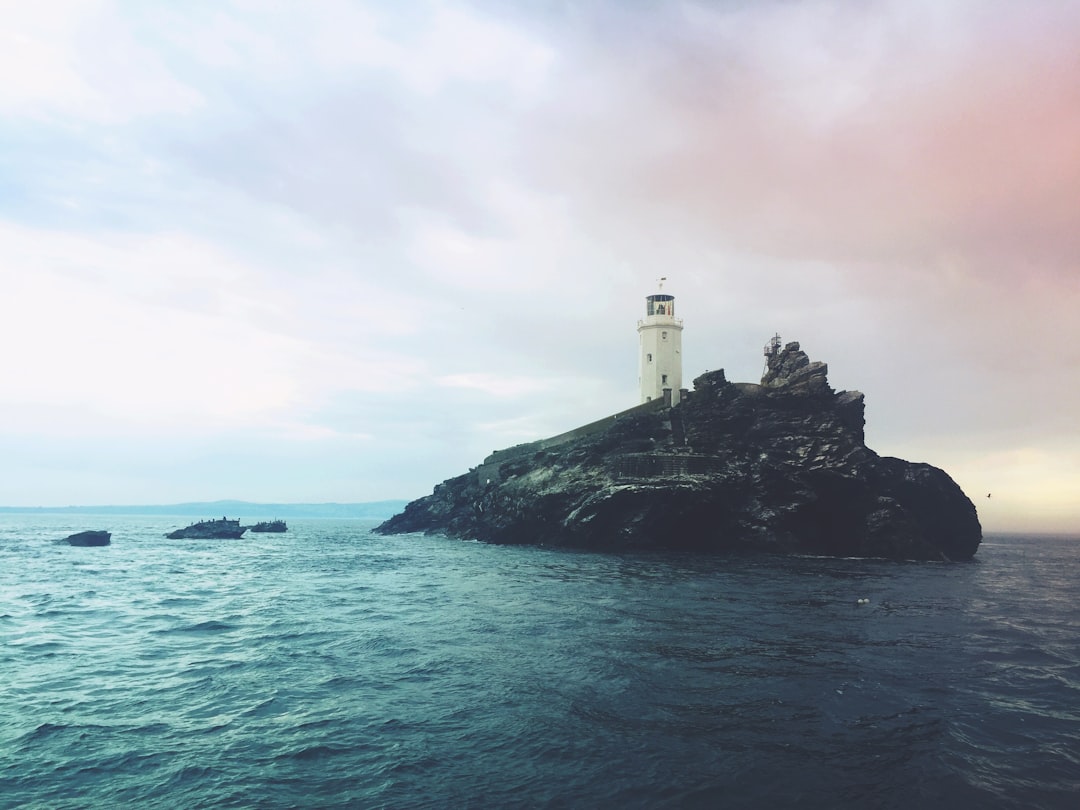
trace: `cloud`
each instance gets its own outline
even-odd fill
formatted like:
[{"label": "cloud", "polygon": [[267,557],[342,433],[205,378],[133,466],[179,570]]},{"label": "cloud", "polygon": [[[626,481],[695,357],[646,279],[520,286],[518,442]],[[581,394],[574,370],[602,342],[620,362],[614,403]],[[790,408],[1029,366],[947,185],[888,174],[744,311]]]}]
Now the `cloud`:
[{"label": "cloud", "polygon": [[114,125],[149,116],[188,113],[202,104],[201,94],[174,76],[159,53],[143,45],[129,20],[125,19],[114,3],[96,0],[61,0],[48,6],[19,3],[6,4],[4,11],[4,29],[0,34],[0,110],[40,120],[58,119]]},{"label": "cloud", "polygon": [[[360,296],[346,298],[344,310],[325,305],[317,285],[280,287],[265,284],[265,273],[216,247],[181,234],[137,235],[62,236],[18,227],[0,226],[0,242],[6,259],[3,274],[6,294],[0,302],[0,339],[22,350],[4,355],[2,375],[5,402],[32,404],[59,403],[137,424],[196,426],[250,425],[253,418],[272,421],[289,408],[307,407],[340,388],[372,391],[410,386],[417,365],[375,345],[341,346],[340,331],[326,321],[349,317],[349,306],[364,307]],[[365,324],[393,323],[393,314],[382,316],[364,311]],[[323,278],[336,295],[343,289]]]},{"label": "cloud", "polygon": [[529,377],[509,377],[478,372],[461,374],[445,375],[436,378],[435,382],[441,386],[477,391],[494,397],[519,399],[526,395],[537,394],[548,388],[542,381]]},{"label": "cloud", "polygon": [[350,229],[368,239],[394,239],[403,223],[418,212],[430,212],[474,232],[496,226],[482,196],[498,176],[513,133],[505,129],[505,118],[543,88],[552,58],[551,48],[521,30],[450,4],[435,4],[423,11],[389,11],[374,5],[336,2],[321,7],[316,15],[303,5],[234,9],[208,15],[168,14],[168,46],[184,53],[177,72],[213,102],[187,125],[159,136],[154,149],[162,159],[263,201],[270,200],[327,225]]},{"label": "cloud", "polygon": [[628,25],[639,11],[622,14],[624,37],[581,40],[562,66],[564,90],[542,114],[563,124],[554,137],[535,141],[539,178],[572,190],[589,219],[650,219],[699,238],[706,233],[738,250],[847,263],[883,260],[917,263],[955,252],[995,261],[985,271],[1011,281],[1001,258],[1027,257],[1041,272],[1062,276],[1080,238],[1069,224],[1080,161],[1075,145],[1080,131],[1080,91],[1073,80],[1080,26],[1078,11],[1062,4],[980,4],[949,4],[950,14],[935,4],[875,3],[853,12],[829,2],[730,8],[690,5],[686,16],[650,12],[653,27]]}]

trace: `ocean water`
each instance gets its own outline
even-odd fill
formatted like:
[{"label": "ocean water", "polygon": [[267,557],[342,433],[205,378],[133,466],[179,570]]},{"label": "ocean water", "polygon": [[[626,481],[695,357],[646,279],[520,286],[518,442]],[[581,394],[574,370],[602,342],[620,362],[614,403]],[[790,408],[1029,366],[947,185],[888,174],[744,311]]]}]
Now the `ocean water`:
[{"label": "ocean water", "polygon": [[[1072,808],[1080,805],[1080,537],[989,536],[970,565],[805,558],[614,555],[488,545],[415,535],[379,537],[365,521],[291,521],[288,534],[249,535],[238,541],[169,541],[161,535],[188,519],[5,515],[0,524],[0,807],[85,808],[613,808],[780,807],[821,808]],[[87,527],[113,531],[111,547],[74,548],[50,540]]]}]

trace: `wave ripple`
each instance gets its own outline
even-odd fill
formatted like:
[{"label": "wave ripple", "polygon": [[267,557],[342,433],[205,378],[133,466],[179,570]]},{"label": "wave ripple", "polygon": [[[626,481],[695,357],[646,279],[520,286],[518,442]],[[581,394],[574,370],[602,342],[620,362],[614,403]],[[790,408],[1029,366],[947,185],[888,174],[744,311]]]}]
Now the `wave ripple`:
[{"label": "wave ripple", "polygon": [[1080,649],[1074,629],[1080,594],[1080,539],[991,537],[972,565],[902,564],[853,560],[612,555],[489,546],[421,536],[377,537],[364,522],[302,521],[286,535],[262,535],[224,543],[174,543],[161,537],[169,526],[143,517],[113,524],[113,545],[92,551],[47,543],[63,526],[0,517],[0,807],[107,807],[641,807],[1072,807],[1080,784]]}]

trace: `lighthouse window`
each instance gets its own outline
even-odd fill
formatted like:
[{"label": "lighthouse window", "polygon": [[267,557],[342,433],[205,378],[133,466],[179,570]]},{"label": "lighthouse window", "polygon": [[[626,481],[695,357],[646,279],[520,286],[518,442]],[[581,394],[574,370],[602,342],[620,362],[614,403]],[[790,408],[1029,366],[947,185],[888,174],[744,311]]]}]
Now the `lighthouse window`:
[{"label": "lighthouse window", "polygon": [[668,375],[663,373],[662,378],[662,385],[666,385],[668,381]]},{"label": "lighthouse window", "polygon": [[651,353],[648,353],[647,356],[647,362],[651,363],[653,358]]},{"label": "lighthouse window", "polygon": [[661,336],[664,341],[668,338],[668,334],[667,331],[662,331]]}]

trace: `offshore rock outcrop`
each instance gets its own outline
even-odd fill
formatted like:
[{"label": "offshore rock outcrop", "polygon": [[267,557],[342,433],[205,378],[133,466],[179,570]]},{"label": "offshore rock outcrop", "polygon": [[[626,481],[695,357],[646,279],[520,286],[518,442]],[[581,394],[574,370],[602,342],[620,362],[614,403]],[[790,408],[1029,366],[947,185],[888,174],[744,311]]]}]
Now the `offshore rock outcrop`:
[{"label": "offshore rock outcrop", "polygon": [[175,530],[165,535],[168,539],[236,539],[241,537],[248,528],[240,526],[239,519],[230,520],[224,517],[219,520],[215,519],[199,521],[181,529]]},{"label": "offshore rock outcrop", "polygon": [[110,545],[111,541],[111,533],[103,530],[86,530],[71,535],[56,542],[66,543],[72,546],[86,547],[90,547]]},{"label": "offshore rock outcrop", "polygon": [[276,520],[259,522],[246,528],[255,533],[283,533],[287,531],[287,525],[284,520],[274,519]]},{"label": "offshore rock outcrop", "polygon": [[809,360],[796,341],[770,353],[760,385],[728,382],[722,370],[701,375],[676,407],[643,407],[551,440],[522,445],[493,454],[478,468],[438,485],[432,494],[408,504],[404,511],[377,527],[381,533],[433,532],[497,543],[558,545],[597,549],[676,549],[718,551],[762,551],[919,560],[968,560],[981,543],[981,529],[974,505],[946,473],[930,465],[877,456],[864,442],[864,396],[858,391],[835,392],[828,384],[826,364]]}]

